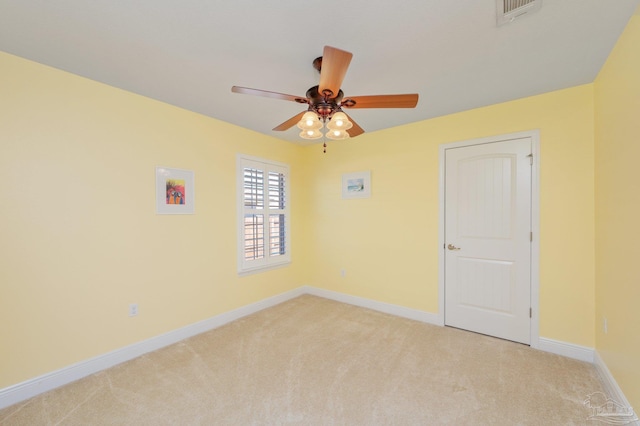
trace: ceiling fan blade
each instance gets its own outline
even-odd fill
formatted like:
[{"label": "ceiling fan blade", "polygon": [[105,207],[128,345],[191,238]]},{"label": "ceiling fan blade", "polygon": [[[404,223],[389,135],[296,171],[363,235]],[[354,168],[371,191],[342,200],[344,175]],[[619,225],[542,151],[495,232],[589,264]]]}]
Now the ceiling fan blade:
[{"label": "ceiling fan blade", "polygon": [[[365,108],[413,108],[417,105],[419,94],[400,94],[398,95],[382,95],[364,96],[348,97],[342,101],[342,106],[350,109]],[[351,107],[349,101],[353,101],[356,103]]]},{"label": "ceiling fan blade", "polygon": [[302,118],[302,116],[308,111],[304,111],[277,126],[272,130],[277,131],[283,131],[287,130],[297,124]]},{"label": "ceiling fan blade", "polygon": [[299,103],[307,103],[307,98],[303,97],[262,90],[243,87],[233,86],[231,90],[236,93],[259,96],[271,98],[298,102]]},{"label": "ceiling fan blade", "polygon": [[321,69],[320,74],[319,91],[321,95],[324,90],[330,90],[335,98],[338,94],[340,89],[348,68],[353,55],[354,54],[329,46],[325,46],[323,52]]},{"label": "ceiling fan blade", "polygon": [[355,137],[365,132],[349,115],[347,115],[348,119],[352,123],[352,127],[350,129],[346,130],[350,137]]}]

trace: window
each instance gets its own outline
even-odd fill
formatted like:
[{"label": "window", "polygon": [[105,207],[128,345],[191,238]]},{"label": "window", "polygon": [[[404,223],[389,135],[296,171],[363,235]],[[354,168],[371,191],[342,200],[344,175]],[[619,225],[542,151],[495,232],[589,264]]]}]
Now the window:
[{"label": "window", "polygon": [[290,262],[289,225],[289,169],[287,165],[253,157],[241,155],[238,158],[238,192],[239,256],[238,265],[240,273],[264,269]]}]

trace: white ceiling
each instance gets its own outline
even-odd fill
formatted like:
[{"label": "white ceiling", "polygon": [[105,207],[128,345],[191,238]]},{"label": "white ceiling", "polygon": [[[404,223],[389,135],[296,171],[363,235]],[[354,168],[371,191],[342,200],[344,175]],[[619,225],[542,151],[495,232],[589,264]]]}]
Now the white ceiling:
[{"label": "white ceiling", "polygon": [[237,85],[301,96],[320,78],[311,65],[326,44],[354,53],[342,88],[347,96],[405,93],[420,93],[417,109],[353,109],[348,114],[368,132],[483,106],[592,82],[638,4],[640,0],[543,0],[541,10],[501,27],[496,26],[496,0],[352,0],[348,1],[270,0],[0,0],[0,50],[250,129],[302,144],[295,127],[285,132],[275,132],[270,129],[305,109],[304,104],[232,93],[231,86]]}]

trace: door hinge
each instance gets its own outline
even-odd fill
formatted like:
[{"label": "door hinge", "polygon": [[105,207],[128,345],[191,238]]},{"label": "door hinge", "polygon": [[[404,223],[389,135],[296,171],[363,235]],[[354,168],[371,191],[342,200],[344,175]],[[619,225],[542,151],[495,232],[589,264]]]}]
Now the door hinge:
[{"label": "door hinge", "polygon": [[530,235],[530,242],[534,241],[533,240],[533,234],[531,230]]},{"label": "door hinge", "polygon": [[532,318],[532,309],[530,306],[530,312],[529,310],[530,318]]},{"label": "door hinge", "polygon": [[527,156],[530,160],[530,165],[533,165],[533,154],[531,153],[528,155]]}]

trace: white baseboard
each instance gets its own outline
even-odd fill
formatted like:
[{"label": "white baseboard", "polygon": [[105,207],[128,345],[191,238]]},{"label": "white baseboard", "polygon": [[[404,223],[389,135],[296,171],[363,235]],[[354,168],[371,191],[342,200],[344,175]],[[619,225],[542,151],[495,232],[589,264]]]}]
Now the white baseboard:
[{"label": "white baseboard", "polygon": [[[386,303],[333,291],[308,286],[304,286],[304,293],[313,295],[382,312],[435,325],[444,326],[443,319],[437,314],[413,309]],[[587,347],[546,338],[540,337],[535,348],[544,351],[591,363],[594,363],[594,349]]]},{"label": "white baseboard", "polygon": [[304,294],[304,286],[251,304],[178,329],[98,356],[63,368],[0,390],[0,409],[7,407],[53,389],[72,382],[142,355],[176,343],[185,339],[216,328],[246,316],[281,303]]},{"label": "white baseboard", "polygon": [[377,301],[356,296],[349,295],[342,293],[309,286],[303,287],[305,293],[344,303],[366,308],[390,314],[397,316],[435,325],[443,326],[444,324],[437,314]]},{"label": "white baseboard", "polygon": [[[631,407],[631,405],[624,394],[611,373],[597,351],[594,352],[594,365],[604,385],[607,396],[618,403],[625,407]],[[640,421],[629,423],[626,424],[636,426],[640,426]],[[638,414],[637,409],[634,413]]]},{"label": "white baseboard", "polygon": [[594,354],[595,352],[593,348],[586,347],[578,345],[555,340],[546,338],[540,337],[536,349],[548,352],[591,363],[594,363]]},{"label": "white baseboard", "polygon": [[[7,407],[82,378],[196,335],[216,328],[236,320],[302,295],[308,294],[374,310],[434,325],[444,326],[443,319],[440,315],[364,298],[309,286],[304,286],[181,328],[110,352],[66,367],[0,390],[0,409]],[[537,349],[595,364],[612,398],[621,403],[629,405],[625,397],[602,360],[594,349],[540,337]]]}]

